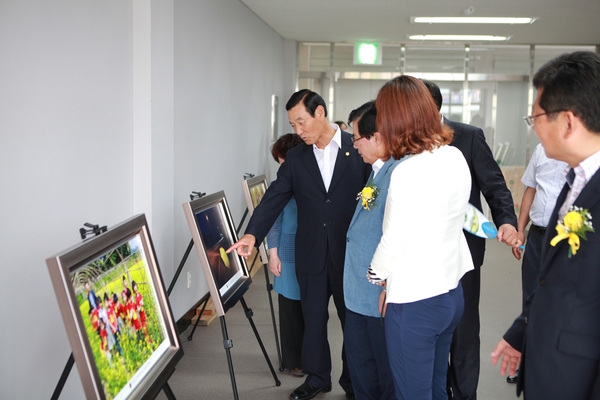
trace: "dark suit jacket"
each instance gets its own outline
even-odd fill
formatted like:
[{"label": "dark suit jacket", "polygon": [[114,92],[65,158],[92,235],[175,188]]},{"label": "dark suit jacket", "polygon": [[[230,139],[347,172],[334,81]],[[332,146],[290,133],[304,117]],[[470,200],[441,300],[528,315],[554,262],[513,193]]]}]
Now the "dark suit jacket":
[{"label": "dark suit jacket", "polygon": [[[471,193],[469,202],[481,211],[481,195],[482,193],[491,210],[493,222],[498,226],[508,223],[517,228],[517,220],[514,209],[514,203],[510,192],[506,185],[504,177],[489,147],[485,141],[484,133],[480,128],[470,125],[448,120],[444,117],[444,122],[454,130],[454,137],[451,145],[459,149],[463,154],[470,169],[472,181]],[[485,239],[476,236],[465,232],[466,237],[475,268],[480,267],[483,263],[485,248]]]},{"label": "dark suit jacket", "polygon": [[589,210],[596,232],[589,232],[586,240],[581,240],[580,249],[568,259],[568,241],[564,239],[554,247],[549,243],[556,234],[558,212],[566,197],[568,185],[564,187],[558,199],[543,240],[537,287],[526,303],[524,311],[504,336],[505,340],[523,353],[518,386],[518,393],[524,388],[526,399],[597,399],[599,383],[600,341],[600,172],[598,170],[575,200],[574,205]]},{"label": "dark suit jacket", "polygon": [[270,186],[250,219],[246,232],[254,235],[259,245],[291,197],[294,196],[298,207],[298,226],[296,236],[296,269],[301,272],[316,273],[323,269],[328,244],[335,267],[341,271],[343,270],[347,229],[354,212],[358,194],[364,186],[371,170],[370,164],[366,164],[353,146],[350,133],[342,132],[342,146],[338,152],[329,191],[326,191],[314,153],[312,145],[300,145],[288,151],[285,162],[279,168],[276,180]]}]

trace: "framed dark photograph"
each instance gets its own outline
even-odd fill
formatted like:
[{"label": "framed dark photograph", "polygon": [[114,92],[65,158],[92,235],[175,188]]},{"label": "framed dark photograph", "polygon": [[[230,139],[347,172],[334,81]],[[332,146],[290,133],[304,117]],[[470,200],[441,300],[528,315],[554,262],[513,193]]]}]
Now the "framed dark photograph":
[{"label": "framed dark photograph", "polygon": [[184,212],[205,277],[218,316],[223,316],[228,309],[232,307],[247,290],[251,282],[250,276],[244,258],[237,255],[237,252],[226,253],[227,249],[238,240],[235,228],[224,192],[221,191],[183,204]]},{"label": "framed dark photograph", "polygon": [[[248,209],[248,219],[252,216],[254,209],[258,206],[268,187],[265,175],[259,175],[242,181],[242,188],[246,201]],[[268,264],[268,258],[266,250],[265,242],[263,241],[258,248],[261,259],[263,264]]]},{"label": "framed dark photograph", "polygon": [[90,399],[127,399],[154,398],[163,387],[174,370],[183,353],[155,253],[145,216],[141,214],[120,223],[99,236],[95,236],[46,260],[47,264],[86,397]]}]

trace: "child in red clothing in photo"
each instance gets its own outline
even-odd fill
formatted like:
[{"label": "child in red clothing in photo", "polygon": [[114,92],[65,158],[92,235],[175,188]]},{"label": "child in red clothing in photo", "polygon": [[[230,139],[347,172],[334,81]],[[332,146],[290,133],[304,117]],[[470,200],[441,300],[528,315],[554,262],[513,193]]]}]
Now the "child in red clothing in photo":
[{"label": "child in red clothing in photo", "polygon": [[113,292],[112,298],[115,305],[116,312],[118,324],[119,324],[119,330],[123,330],[121,329],[125,326],[127,319],[127,310],[124,302],[120,302],[117,295]]},{"label": "child in red clothing in photo", "polygon": [[107,358],[110,363],[112,360],[112,355],[109,348],[108,339],[107,327],[103,319],[99,317],[99,325],[98,332],[100,336],[100,348],[103,353]]},{"label": "child in red clothing in photo", "polygon": [[93,329],[94,329],[94,331],[98,332],[99,326],[99,319],[100,321],[99,314],[99,310],[98,308],[94,308],[90,313],[90,317]]},{"label": "child in red clothing in photo", "polygon": [[114,301],[113,297],[109,297],[105,292],[104,297],[104,303],[106,307],[109,325],[112,331],[115,335],[119,333],[119,327],[117,313],[117,306]]},{"label": "child in red clothing in photo", "polygon": [[123,291],[123,297],[126,302],[126,306],[128,318],[129,323],[133,330],[137,335],[138,339],[141,340],[140,330],[142,326],[137,310],[137,306],[133,300],[133,296],[128,295],[126,291]]},{"label": "child in red clothing in photo", "polygon": [[135,301],[136,307],[142,327],[143,327],[145,335],[148,341],[151,342],[151,339],[148,331],[146,313],[144,308],[144,304],[143,297],[139,290],[137,283],[134,281],[132,281],[132,288],[135,295]]},{"label": "child in red clothing in photo", "polygon": [[146,326],[146,314],[144,308],[144,306],[143,297],[139,291],[138,284],[134,281],[132,281],[132,287],[133,291],[135,294],[135,301],[142,326]]}]

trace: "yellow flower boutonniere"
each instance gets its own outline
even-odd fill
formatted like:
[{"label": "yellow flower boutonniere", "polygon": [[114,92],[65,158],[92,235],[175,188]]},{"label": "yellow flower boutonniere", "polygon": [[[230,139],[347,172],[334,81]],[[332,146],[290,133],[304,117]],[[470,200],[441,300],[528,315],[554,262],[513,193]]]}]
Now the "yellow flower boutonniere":
[{"label": "yellow flower boutonniere", "polygon": [[580,247],[580,238],[587,240],[586,235],[587,232],[595,232],[591,221],[592,217],[587,210],[579,207],[570,206],[568,211],[564,217],[562,222],[560,220],[556,226],[557,235],[551,240],[550,244],[554,246],[563,239],[567,239],[570,246],[568,256],[570,259],[577,252]]},{"label": "yellow flower boutonniere", "polygon": [[375,201],[379,193],[379,188],[373,184],[372,179],[358,194],[356,199],[358,200],[360,199],[362,203],[362,207],[369,211],[371,206],[376,207]]}]

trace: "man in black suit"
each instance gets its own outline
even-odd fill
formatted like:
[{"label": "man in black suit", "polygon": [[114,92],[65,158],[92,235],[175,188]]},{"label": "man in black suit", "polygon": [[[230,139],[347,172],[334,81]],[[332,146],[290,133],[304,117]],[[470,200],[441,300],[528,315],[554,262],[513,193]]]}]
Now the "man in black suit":
[{"label": "man in black suit", "polygon": [[[472,180],[470,198],[469,202],[481,211],[481,193],[490,207],[493,221],[498,228],[497,240],[511,246],[518,240],[517,229],[517,221],[512,196],[506,185],[505,179],[486,142],[482,129],[474,126],[449,120],[442,116],[443,122],[454,130],[454,137],[451,144],[462,152],[469,166]],[[450,399],[473,400],[477,399],[477,390],[480,368],[480,322],[479,311],[481,268],[484,260],[485,239],[465,232],[466,237],[475,268],[463,276],[461,280],[464,298],[464,314],[453,335],[450,356],[447,385]],[[442,97],[439,87],[431,81],[423,80],[440,111],[442,104]]]},{"label": "man in black suit", "polygon": [[[337,125],[328,123],[325,101],[316,93],[306,89],[293,94],[286,105],[289,121],[292,127],[305,143],[288,151],[285,162],[279,168],[276,181],[271,184],[249,222],[245,235],[227,251],[237,249],[239,255],[246,257],[250,254],[252,247],[261,242],[291,197],[295,198],[298,208],[298,223],[295,248],[296,270],[301,293],[301,303],[305,321],[305,329],[302,350],[302,368],[308,375],[304,383],[290,394],[290,400],[301,400],[310,399],[320,392],[331,391],[331,358],[327,334],[328,308],[329,299],[332,295],[343,328],[345,320],[345,305],[343,297],[343,272],[347,230],[355,209],[358,194],[364,186],[371,170],[370,164],[365,164],[355,148],[349,133],[341,131]],[[343,371],[339,382],[349,398],[354,396],[343,349],[342,348]]]},{"label": "man in black suit", "polygon": [[600,230],[594,226],[600,218],[600,102],[600,55],[590,52],[577,52],[562,55],[548,62],[534,75],[533,84],[538,92],[532,110],[532,115],[524,118],[541,141],[548,157],[567,162],[571,168],[567,176],[567,182],[558,198],[543,239],[537,285],[527,301],[523,311],[506,333],[491,355],[494,364],[502,357],[500,372],[514,374],[518,366],[517,396],[523,391],[525,399],[560,399],[579,400],[600,398]]}]

